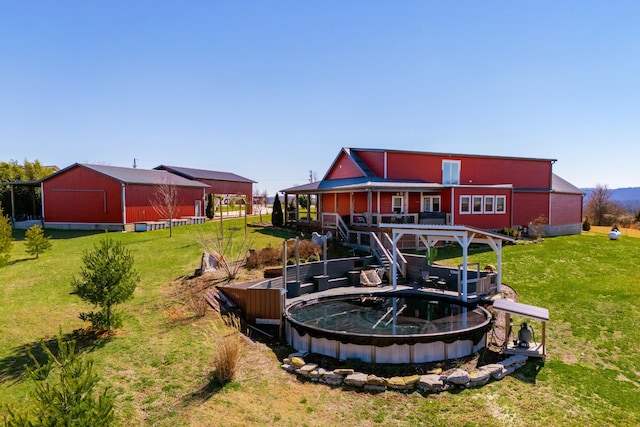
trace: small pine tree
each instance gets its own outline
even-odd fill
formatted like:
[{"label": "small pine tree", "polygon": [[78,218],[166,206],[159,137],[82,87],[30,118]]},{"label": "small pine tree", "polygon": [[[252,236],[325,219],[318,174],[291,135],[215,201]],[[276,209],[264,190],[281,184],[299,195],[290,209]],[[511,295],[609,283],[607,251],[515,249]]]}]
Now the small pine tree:
[{"label": "small pine tree", "polygon": [[40,256],[38,255],[50,249],[51,247],[50,237],[44,235],[44,231],[40,225],[36,224],[31,227],[25,232],[25,245],[27,253],[31,255],[35,255],[36,259]]},{"label": "small pine tree", "polygon": [[[114,420],[114,396],[106,387],[101,393],[97,389],[100,379],[93,369],[93,361],[80,359],[75,352],[75,341],[62,339],[61,332],[58,336],[58,350],[56,355],[42,341],[41,346],[44,353],[47,357],[46,363],[40,363],[29,349],[28,355],[32,362],[32,366],[27,366],[27,375],[35,384],[35,389],[31,394],[35,403],[32,413],[20,414],[8,409],[9,416],[4,419],[5,426],[11,427],[36,425],[41,426],[109,426]],[[38,420],[34,423],[29,419]]]},{"label": "small pine tree", "polygon": [[281,203],[279,197],[279,196],[276,192],[276,194],[273,205],[272,212],[272,218],[271,218],[273,226],[277,226],[279,227],[283,226],[284,222],[283,213]]},{"label": "small pine tree", "polygon": [[582,229],[584,231],[589,231],[591,227],[590,223],[587,217],[586,216],[584,222],[583,220]]},{"label": "small pine tree", "polygon": [[207,203],[205,211],[205,214],[207,218],[212,219],[214,218],[213,198],[213,194],[209,193],[208,195],[207,193]]},{"label": "small pine tree", "polygon": [[8,216],[4,216],[2,208],[0,205],[0,267],[5,266],[8,262],[13,243],[12,228],[10,220]]},{"label": "small pine tree", "polygon": [[96,312],[84,312],[79,315],[80,319],[91,322],[94,329],[110,331],[112,328],[121,326],[121,321],[118,315],[111,310],[114,305],[127,301],[132,297],[140,277],[137,271],[133,269],[134,260],[129,251],[124,248],[120,242],[115,242],[107,236],[95,247],[93,253],[85,252],[83,256],[84,266],[81,270],[81,278],[78,280],[74,278],[72,284],[74,293],[84,300],[91,303],[102,310]]}]

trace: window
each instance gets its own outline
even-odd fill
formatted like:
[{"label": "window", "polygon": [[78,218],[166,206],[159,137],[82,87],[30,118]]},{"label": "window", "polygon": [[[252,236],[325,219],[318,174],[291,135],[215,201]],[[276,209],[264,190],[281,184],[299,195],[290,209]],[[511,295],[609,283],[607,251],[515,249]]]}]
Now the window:
[{"label": "window", "polygon": [[474,196],[472,197],[473,203],[473,213],[482,213],[483,205],[483,197],[481,196]]},{"label": "window", "polygon": [[494,213],[494,196],[485,196],[484,199],[484,212],[487,213]]},{"label": "window", "polygon": [[463,214],[467,214],[471,213],[471,200],[470,196],[460,196],[460,213]]},{"label": "window", "polygon": [[392,209],[394,213],[399,214],[403,212],[403,196],[397,195],[396,196],[392,196]]},{"label": "window", "polygon": [[441,199],[440,196],[424,196],[423,198],[422,209],[423,212],[440,212],[440,203]]},{"label": "window", "polygon": [[506,213],[506,197],[504,196],[496,196],[495,201],[495,212],[498,213]]},{"label": "window", "polygon": [[442,185],[460,185],[460,161],[455,161],[443,160],[442,167],[443,176],[442,177]]}]

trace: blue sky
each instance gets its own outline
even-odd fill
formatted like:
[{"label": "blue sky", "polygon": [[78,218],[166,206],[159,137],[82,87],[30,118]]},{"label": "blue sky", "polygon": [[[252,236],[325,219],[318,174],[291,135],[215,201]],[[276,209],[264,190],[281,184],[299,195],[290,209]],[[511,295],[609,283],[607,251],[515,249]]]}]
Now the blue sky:
[{"label": "blue sky", "polygon": [[640,1],[292,1],[63,1],[0,1],[0,160],[36,160],[64,167],[78,161],[131,167],[134,157],[143,169],[165,164],[233,172],[258,182],[255,188],[273,195],[277,190],[308,182],[309,170],[320,179],[343,146],[530,157],[558,159],[553,171],[581,188],[602,184],[612,188],[640,186]]}]

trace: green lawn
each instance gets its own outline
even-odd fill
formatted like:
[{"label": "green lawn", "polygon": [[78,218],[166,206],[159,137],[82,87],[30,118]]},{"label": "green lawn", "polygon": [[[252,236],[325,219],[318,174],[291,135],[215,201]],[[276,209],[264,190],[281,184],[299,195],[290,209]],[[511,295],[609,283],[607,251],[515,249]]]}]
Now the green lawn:
[{"label": "green lawn", "polygon": [[[118,424],[127,426],[222,425],[269,425],[294,426],[357,425],[528,426],[532,425],[583,426],[632,426],[640,424],[640,281],[636,268],[640,247],[640,239],[628,238],[612,241],[600,234],[550,238],[541,243],[504,247],[504,282],[517,291],[521,302],[549,308],[550,316],[547,333],[549,355],[545,364],[530,363],[515,375],[477,389],[428,396],[390,392],[377,395],[352,392],[299,381],[281,370],[273,349],[259,343],[247,344],[237,380],[212,393],[206,389],[212,343],[205,342],[203,331],[213,314],[201,319],[194,317],[183,300],[184,288],[176,279],[191,274],[199,264],[201,251],[194,232],[213,225],[174,227],[174,238],[168,238],[168,230],[140,233],[110,233],[111,237],[124,242],[133,255],[142,278],[133,300],[123,306],[126,313],[122,331],[108,339],[80,342],[80,349],[95,360],[97,369],[117,395],[116,406]],[[82,251],[91,250],[103,233],[54,232],[53,249],[34,260],[25,253],[22,241],[15,242],[10,265],[0,269],[0,417],[7,403],[16,408],[27,408],[30,383],[23,378],[24,348],[54,336],[60,328],[65,335],[85,326],[76,316],[88,308],[78,297],[69,294],[71,279],[80,270]],[[287,235],[270,229],[249,228],[255,247],[278,246]],[[243,219],[225,221],[226,233],[244,234]],[[495,263],[493,252],[473,252],[472,261]],[[440,262],[458,264],[457,256],[442,250]]]}]

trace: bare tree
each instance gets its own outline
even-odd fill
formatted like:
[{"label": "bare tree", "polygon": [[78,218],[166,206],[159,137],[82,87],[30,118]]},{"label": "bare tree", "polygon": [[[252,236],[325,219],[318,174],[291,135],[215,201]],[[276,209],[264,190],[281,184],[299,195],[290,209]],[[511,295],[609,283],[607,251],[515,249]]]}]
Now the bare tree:
[{"label": "bare tree", "polygon": [[619,213],[619,208],[615,203],[611,201],[612,193],[607,187],[608,186],[598,184],[589,195],[586,201],[585,209],[585,213],[587,217],[592,219],[592,222],[596,225],[612,225],[607,223],[611,221],[610,216],[615,215]]},{"label": "bare tree", "polygon": [[170,237],[172,237],[173,220],[177,213],[179,204],[180,204],[177,187],[174,181],[167,177],[162,179],[160,183],[155,185],[153,194],[151,199],[151,203],[155,211],[161,219],[166,219],[169,223],[169,229]]}]

